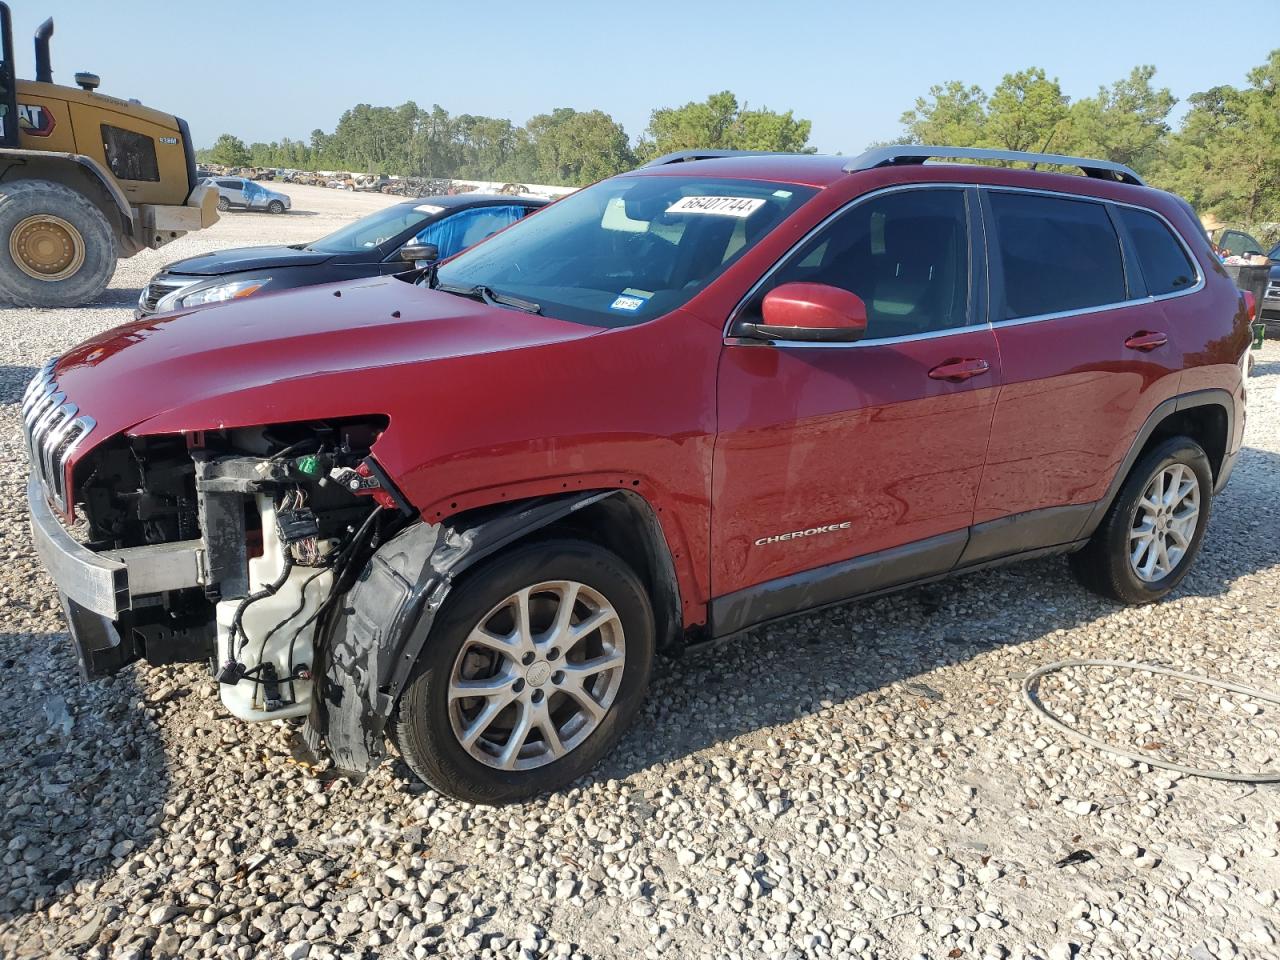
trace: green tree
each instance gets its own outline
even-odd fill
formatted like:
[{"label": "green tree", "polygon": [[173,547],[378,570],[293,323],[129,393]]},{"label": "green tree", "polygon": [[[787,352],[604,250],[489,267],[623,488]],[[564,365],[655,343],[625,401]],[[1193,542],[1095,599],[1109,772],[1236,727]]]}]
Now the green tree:
[{"label": "green tree", "polygon": [[900,120],[905,129],[903,142],[934,145],[972,146],[982,141],[986,122],[987,96],[981,88],[975,85],[967,86],[957,80],[945,84],[931,86],[927,96],[916,99],[914,108],[903,113]]},{"label": "green tree", "polygon": [[1272,52],[1266,63],[1248,72],[1249,86],[1242,90],[1225,84],[1189,97],[1191,108],[1152,177],[1154,183],[1187,197],[1202,215],[1210,213],[1224,221],[1250,224],[1280,220],[1280,49]]},{"label": "green tree", "polygon": [[778,113],[765,108],[750,110],[740,105],[733,92],[724,91],[710,95],[705,101],[688,103],[680,107],[655,109],[651,114],[649,125],[636,151],[643,160],[682,149],[737,149],[814,152],[807,144],[811,129],[811,121],[795,118],[792,112]]},{"label": "green tree", "polygon": [[586,184],[635,167],[635,159],[624,129],[607,114],[598,110],[581,112],[568,108],[557,108],[550,113],[533,117],[525,127],[536,166],[522,178],[557,184]]},{"label": "green tree", "polygon": [[1068,113],[1068,99],[1062,92],[1056,79],[1048,79],[1043,69],[1035,67],[1005,75],[992,93],[988,103],[981,145],[1017,151],[1050,151]]},{"label": "green tree", "polygon": [[1058,141],[1058,150],[1120,162],[1142,172],[1150,169],[1161,154],[1170,131],[1168,116],[1178,101],[1168,88],[1155,88],[1152,83],[1156,70],[1153,65],[1136,66],[1127,78],[1117,81],[1110,87],[1100,87],[1097,96],[1078,100],[1070,106],[1065,133]]},{"label": "green tree", "polygon": [[249,150],[241,139],[229,133],[220,135],[214,145],[208,152],[207,158],[209,162],[225,166],[243,166],[251,164],[251,156]]}]

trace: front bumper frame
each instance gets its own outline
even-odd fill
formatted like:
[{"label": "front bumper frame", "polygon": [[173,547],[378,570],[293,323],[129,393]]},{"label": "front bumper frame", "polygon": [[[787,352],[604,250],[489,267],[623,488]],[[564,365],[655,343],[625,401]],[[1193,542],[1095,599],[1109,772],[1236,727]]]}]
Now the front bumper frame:
[{"label": "front bumper frame", "polygon": [[47,502],[42,484],[34,477],[28,480],[27,499],[35,550],[57,586],[68,629],[86,679],[109,675],[136,658],[129,629],[123,639],[120,626],[134,607],[146,602],[144,598],[175,590],[203,585],[208,581],[203,543],[197,540],[95,552],[78,543],[62,525]]}]

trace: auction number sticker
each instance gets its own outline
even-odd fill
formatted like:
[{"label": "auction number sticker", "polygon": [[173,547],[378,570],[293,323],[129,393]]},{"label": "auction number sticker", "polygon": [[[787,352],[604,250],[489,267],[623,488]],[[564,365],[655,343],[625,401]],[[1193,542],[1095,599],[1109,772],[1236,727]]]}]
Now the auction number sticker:
[{"label": "auction number sticker", "polygon": [[707,214],[740,218],[747,218],[767,202],[762,198],[749,198],[725,196],[687,196],[679,200],[667,208],[667,213]]},{"label": "auction number sticker", "polygon": [[432,214],[437,214],[443,212],[445,208],[442,206],[431,204],[420,204],[414,207],[414,211],[417,212]]}]

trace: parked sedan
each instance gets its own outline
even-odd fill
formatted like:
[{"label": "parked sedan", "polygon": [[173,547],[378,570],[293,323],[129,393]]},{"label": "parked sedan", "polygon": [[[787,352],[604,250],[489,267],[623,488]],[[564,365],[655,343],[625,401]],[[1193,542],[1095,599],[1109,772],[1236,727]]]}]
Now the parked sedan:
[{"label": "parked sedan", "polygon": [[354,222],[313,243],[288,246],[256,246],[204,254],[170,264],[152,278],[140,296],[135,317],[248,296],[263,290],[268,292],[323,283],[392,274],[412,268],[400,258],[401,248],[410,243],[435,244],[442,261],[545,205],[548,201],[532,198],[475,194],[409,200],[386,208]]},{"label": "parked sedan", "polygon": [[205,181],[217,187],[219,198],[217,206],[221,212],[236,209],[265,211],[274,214],[284,213],[291,208],[291,198],[286,194],[266,188],[259,183],[244,177],[213,177]]}]

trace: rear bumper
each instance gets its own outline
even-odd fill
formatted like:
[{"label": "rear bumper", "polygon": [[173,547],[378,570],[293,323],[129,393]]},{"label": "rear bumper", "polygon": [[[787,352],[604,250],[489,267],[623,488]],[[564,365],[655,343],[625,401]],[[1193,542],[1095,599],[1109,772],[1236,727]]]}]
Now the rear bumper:
[{"label": "rear bumper", "polygon": [[34,478],[28,481],[27,498],[35,550],[57,586],[68,628],[85,678],[107,675],[132,659],[132,645],[123,645],[119,625],[139,598],[203,584],[206,579],[204,550],[200,541],[187,541],[96,553],[81,545],[67,532],[48,505],[40,483]]}]

